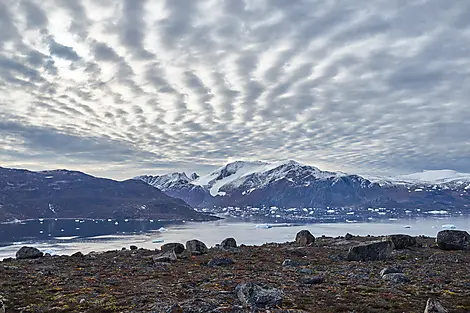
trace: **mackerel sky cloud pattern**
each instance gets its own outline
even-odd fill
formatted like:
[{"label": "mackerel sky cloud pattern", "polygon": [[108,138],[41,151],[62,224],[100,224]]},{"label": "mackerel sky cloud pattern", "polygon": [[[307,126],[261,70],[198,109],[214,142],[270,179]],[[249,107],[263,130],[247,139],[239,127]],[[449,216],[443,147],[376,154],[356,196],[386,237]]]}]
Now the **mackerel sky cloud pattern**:
[{"label": "mackerel sky cloud pattern", "polygon": [[293,159],[325,169],[377,173],[400,173],[449,168],[470,173],[470,1],[415,0],[337,1],[298,0],[1,0],[0,8],[0,165],[38,169],[64,167],[117,178],[179,170],[204,172],[233,159]]}]

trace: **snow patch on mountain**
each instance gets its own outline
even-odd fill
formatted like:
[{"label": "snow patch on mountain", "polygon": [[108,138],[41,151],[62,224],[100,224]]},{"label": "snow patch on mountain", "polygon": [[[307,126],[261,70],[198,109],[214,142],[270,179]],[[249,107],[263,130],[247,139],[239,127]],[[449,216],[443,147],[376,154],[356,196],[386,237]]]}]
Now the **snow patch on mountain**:
[{"label": "snow patch on mountain", "polygon": [[470,173],[460,173],[456,171],[452,170],[428,170],[430,171],[425,171],[417,173],[407,175],[403,175],[396,177],[405,181],[419,182],[428,183],[446,183],[460,181],[470,181]]}]

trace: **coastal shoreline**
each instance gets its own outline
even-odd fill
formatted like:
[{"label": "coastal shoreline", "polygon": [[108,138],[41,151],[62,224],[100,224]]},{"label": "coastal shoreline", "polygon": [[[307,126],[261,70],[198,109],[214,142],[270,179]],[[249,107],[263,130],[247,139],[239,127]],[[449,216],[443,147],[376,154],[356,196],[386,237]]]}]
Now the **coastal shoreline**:
[{"label": "coastal shoreline", "polygon": [[[401,249],[394,248],[386,258],[373,261],[358,261],[348,260],[351,248],[378,242],[386,242],[388,237],[360,236],[347,235],[338,237],[319,237],[303,245],[296,237],[296,242],[273,243],[256,246],[242,246],[224,248],[224,244],[199,252],[187,246],[184,253],[164,255],[167,251],[133,248],[84,255],[80,253],[69,256],[47,256],[23,260],[7,259],[0,263],[0,294],[5,300],[7,312],[21,309],[25,312],[251,312],[252,304],[243,302],[239,292],[246,284],[259,291],[277,290],[282,297],[277,304],[269,309],[274,312],[422,312],[429,298],[435,299],[452,312],[468,312],[470,308],[470,273],[468,269],[470,250],[447,251],[439,248],[434,237],[415,236],[411,245]],[[385,269],[397,269],[398,274],[385,279],[381,272]],[[256,308],[260,312],[265,312],[265,308]],[[180,311],[168,311],[173,308]]]}]

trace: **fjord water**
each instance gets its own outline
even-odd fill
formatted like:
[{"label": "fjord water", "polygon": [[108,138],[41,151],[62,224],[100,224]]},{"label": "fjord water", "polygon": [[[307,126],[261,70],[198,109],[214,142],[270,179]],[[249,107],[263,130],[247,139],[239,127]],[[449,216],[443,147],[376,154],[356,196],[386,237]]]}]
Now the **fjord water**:
[{"label": "fjord water", "polygon": [[0,259],[8,257],[14,257],[16,251],[23,245],[34,246],[45,252],[53,254],[70,254],[80,251],[84,253],[95,251],[119,250],[123,247],[136,246],[149,249],[159,248],[163,243],[174,242],[184,243],[188,240],[197,238],[203,241],[209,246],[213,246],[228,237],[235,237],[239,244],[257,245],[269,242],[281,242],[292,241],[299,230],[308,229],[316,236],[340,236],[349,233],[356,235],[384,235],[398,233],[417,235],[436,236],[437,232],[452,225],[457,229],[465,230],[470,232],[470,217],[441,217],[413,219],[384,220],[365,223],[323,223],[301,224],[276,223],[264,224],[231,220],[225,220],[198,223],[128,220],[32,220],[19,223],[5,224],[0,224]]}]

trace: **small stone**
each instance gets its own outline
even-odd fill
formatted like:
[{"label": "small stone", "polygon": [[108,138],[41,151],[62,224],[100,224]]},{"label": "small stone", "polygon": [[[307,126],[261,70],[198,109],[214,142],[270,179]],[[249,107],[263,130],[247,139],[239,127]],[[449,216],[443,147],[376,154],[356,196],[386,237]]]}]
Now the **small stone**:
[{"label": "small stone", "polygon": [[138,249],[138,247],[134,245],[131,245],[130,247],[131,248],[129,249],[133,251]]},{"label": "small stone", "polygon": [[289,259],[287,259],[283,261],[282,266],[287,267],[296,267],[302,265],[297,261]]},{"label": "small stone", "polygon": [[266,309],[278,306],[281,306],[284,296],[283,292],[281,290],[274,288],[263,287],[254,283],[250,282],[249,283],[239,284],[236,288],[236,293],[238,298],[244,306],[250,306],[254,309]]},{"label": "small stone", "polygon": [[213,258],[206,264],[209,266],[215,267],[218,266],[225,266],[234,264],[234,262],[232,259],[228,258]]},{"label": "small stone", "polygon": [[354,236],[352,234],[348,233],[345,235],[345,240],[349,240],[353,239]]},{"label": "small stone", "polygon": [[298,269],[297,272],[303,274],[309,275],[313,274],[313,270],[308,268],[300,268],[302,269]]},{"label": "small stone", "polygon": [[168,243],[161,246],[161,250],[162,252],[166,252],[172,250],[178,255],[184,252],[185,250],[185,248],[183,244],[179,243]]},{"label": "small stone", "polygon": [[440,302],[432,298],[429,298],[427,301],[426,307],[425,308],[424,313],[448,313],[448,310],[443,307]]},{"label": "small stone", "polygon": [[387,274],[384,274],[382,277],[383,280],[389,281],[395,283],[406,283],[410,281],[408,277],[403,273],[391,273]]},{"label": "small stone", "polygon": [[85,303],[86,301],[86,300],[82,298],[79,302],[81,304]]},{"label": "small stone", "polygon": [[208,253],[208,249],[206,245],[201,241],[195,239],[186,242],[186,249],[193,255],[197,255],[206,254]]},{"label": "small stone", "polygon": [[237,244],[235,239],[233,238],[226,238],[221,242],[220,247],[221,248],[225,250],[229,250],[237,248]]},{"label": "small stone", "polygon": [[295,238],[296,243],[300,245],[301,246],[305,246],[313,244],[315,241],[315,237],[307,230],[300,230],[296,235],[296,240]]},{"label": "small stone", "polygon": [[183,313],[183,309],[180,305],[176,304],[172,305],[167,311],[167,313]]},{"label": "small stone", "polygon": [[404,272],[400,269],[391,267],[387,267],[387,268],[382,269],[380,273],[381,278],[382,277],[387,274],[398,273],[402,273]]},{"label": "small stone", "polygon": [[16,258],[19,259],[34,259],[38,258],[43,257],[44,254],[38,248],[24,246],[16,252]]},{"label": "small stone", "polygon": [[302,283],[307,284],[319,284],[324,282],[325,280],[325,276],[321,275],[319,276],[315,276],[302,278],[301,281]]}]

